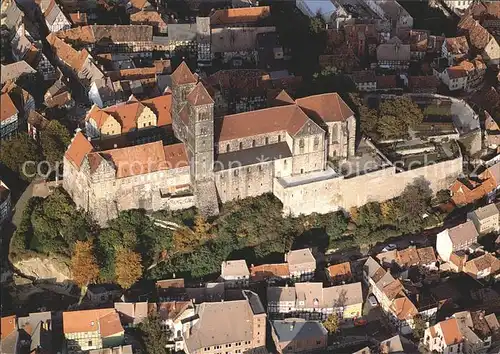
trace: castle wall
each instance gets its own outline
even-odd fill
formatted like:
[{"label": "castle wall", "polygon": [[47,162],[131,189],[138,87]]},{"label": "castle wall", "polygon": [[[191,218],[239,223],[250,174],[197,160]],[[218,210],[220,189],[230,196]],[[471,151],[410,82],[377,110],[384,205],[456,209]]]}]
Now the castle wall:
[{"label": "castle wall", "polygon": [[284,213],[296,215],[301,214],[309,214],[313,212],[325,213],[341,209],[349,210],[352,206],[360,206],[372,201],[381,202],[399,196],[407,186],[419,178],[423,178],[428,181],[433,192],[446,188],[453,182],[462,171],[462,157],[408,171],[399,173],[392,167],[350,178],[341,177],[291,186],[287,186],[278,180],[274,185],[273,193],[281,200],[284,206]]},{"label": "castle wall", "polygon": [[270,161],[246,166],[227,169],[215,172],[215,182],[219,197],[223,203],[235,199],[242,199],[247,197],[256,196],[266,193],[272,192],[274,179],[275,170],[274,161]]},{"label": "castle wall", "polygon": [[78,208],[82,208],[86,211],[89,211],[88,199],[89,188],[90,188],[87,178],[74,167],[72,163],[64,157],[63,160],[63,187],[68,193],[71,197]]}]

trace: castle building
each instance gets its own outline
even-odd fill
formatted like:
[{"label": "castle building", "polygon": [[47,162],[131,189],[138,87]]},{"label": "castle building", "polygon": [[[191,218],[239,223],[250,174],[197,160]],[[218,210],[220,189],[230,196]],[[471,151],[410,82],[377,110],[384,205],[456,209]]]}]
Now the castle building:
[{"label": "castle building", "polygon": [[[94,107],[87,116],[87,138],[79,131],[64,156],[64,187],[78,206],[92,213],[99,222],[104,223],[120,211],[135,208],[150,210],[187,208],[196,205],[204,215],[217,215],[219,203],[269,193],[276,195],[283,203],[285,213],[295,214],[317,212],[322,213],[364,204],[369,200],[385,200],[399,195],[405,186],[423,173],[430,173],[431,188],[443,188],[448,174],[454,179],[461,168],[461,159],[452,160],[450,167],[439,164],[430,167],[401,173],[384,161],[380,171],[360,174],[357,178],[351,178],[332,168],[329,160],[335,160],[340,164],[356,157],[355,152],[356,124],[354,114],[337,93],[327,93],[293,100],[284,90],[274,100],[274,106],[254,111],[216,117],[214,113],[214,101],[196,75],[183,63],[172,73],[172,93],[157,98],[158,102],[139,102],[133,99],[128,103],[115,107],[100,109]],[[138,140],[123,144],[123,134],[146,133],[155,126],[171,126],[171,134],[180,142],[165,145],[166,140]],[[381,177],[388,188],[379,188]],[[120,145],[108,142],[119,141]]]}]

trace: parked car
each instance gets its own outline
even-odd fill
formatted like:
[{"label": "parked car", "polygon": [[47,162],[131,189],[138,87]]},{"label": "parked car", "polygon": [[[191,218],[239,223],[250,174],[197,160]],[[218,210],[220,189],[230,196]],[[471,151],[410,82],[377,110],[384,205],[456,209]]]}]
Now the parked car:
[{"label": "parked car", "polygon": [[394,244],[389,244],[381,250],[383,251],[381,252],[386,252],[396,250],[397,248],[398,247]]},{"label": "parked car", "polygon": [[367,321],[363,319],[355,319],[354,321],[354,325],[357,326],[363,326],[367,324]]},{"label": "parked car", "polygon": [[378,302],[375,296],[372,294],[373,295],[369,295],[367,299],[369,303],[372,307],[378,306]]}]

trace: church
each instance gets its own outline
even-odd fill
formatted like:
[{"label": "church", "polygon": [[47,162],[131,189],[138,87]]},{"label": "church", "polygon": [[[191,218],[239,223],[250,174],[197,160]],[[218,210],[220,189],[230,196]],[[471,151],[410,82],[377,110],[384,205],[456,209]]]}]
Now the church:
[{"label": "church", "polygon": [[[267,108],[237,114],[214,116],[214,100],[201,80],[183,63],[171,74],[172,86],[163,96],[143,101],[131,97],[127,103],[101,109],[95,106],[87,113],[85,133],[78,132],[65,153],[63,186],[79,207],[91,213],[96,220],[103,225],[123,210],[142,208],[150,211],[196,207],[206,216],[218,215],[220,203],[268,193],[272,193],[283,202],[284,213],[296,215],[315,212],[324,213],[360,205],[372,200],[385,200],[398,195],[419,173],[413,172],[405,177],[394,177],[396,169],[388,165],[373,174],[369,173],[349,179],[334,167],[356,157],[356,121],[353,112],[337,93],[329,93],[293,99],[283,90]],[[430,178],[443,181],[441,174],[452,175],[457,167],[447,168],[440,172],[432,172]],[[384,191],[380,178],[389,186]]]}]

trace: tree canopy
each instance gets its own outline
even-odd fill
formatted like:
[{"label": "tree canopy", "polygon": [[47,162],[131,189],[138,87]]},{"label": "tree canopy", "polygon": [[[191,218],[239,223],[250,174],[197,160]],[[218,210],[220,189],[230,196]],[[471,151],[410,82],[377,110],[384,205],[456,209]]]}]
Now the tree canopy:
[{"label": "tree canopy", "polygon": [[394,99],[387,99],[382,101],[379,105],[378,109],[369,108],[360,101],[358,101],[358,108],[359,112],[361,129],[362,133],[376,139],[399,139],[407,137],[410,129],[421,123],[424,117],[422,110],[410,98],[404,97],[399,97]]},{"label": "tree canopy", "polygon": [[141,255],[127,248],[119,247],[116,252],[115,259],[115,267],[116,281],[122,288],[127,289],[131,287],[135,282],[139,280],[142,275]]},{"label": "tree canopy", "polygon": [[53,167],[54,163],[62,161],[63,156],[71,140],[68,130],[62,124],[55,120],[51,120],[46,127],[40,137],[42,150],[46,160],[47,160]]},{"label": "tree canopy", "polygon": [[73,279],[77,285],[81,287],[86,286],[91,283],[93,283],[97,280],[99,273],[99,268],[95,259],[93,245],[91,241],[76,241],[73,254],[71,261],[71,270]]},{"label": "tree canopy", "polygon": [[158,315],[155,313],[148,316],[146,320],[139,324],[139,332],[140,336],[145,348],[146,354],[156,354],[167,353],[166,345],[168,344],[168,339],[167,332],[162,328],[161,321]]},{"label": "tree canopy", "polygon": [[63,189],[56,189],[51,195],[44,199],[40,198],[33,198],[29,201],[28,206],[24,211],[20,229],[16,231],[14,236],[16,247],[15,253],[20,256],[27,252],[32,251],[44,254],[60,255],[68,258],[72,256],[72,248],[76,241],[87,241],[95,232],[97,228],[90,217],[85,213],[76,209],[71,199]]},{"label": "tree canopy", "polygon": [[330,314],[327,319],[323,322],[324,327],[327,329],[328,333],[332,334],[337,332],[339,330],[340,326],[340,322],[337,314],[335,313],[331,314]]},{"label": "tree canopy", "polygon": [[18,136],[6,141],[4,140],[0,141],[0,162],[4,165],[21,179],[27,181],[31,180],[36,175],[37,169],[37,165],[43,158],[43,157],[37,145],[29,135],[25,132],[18,134]]}]

